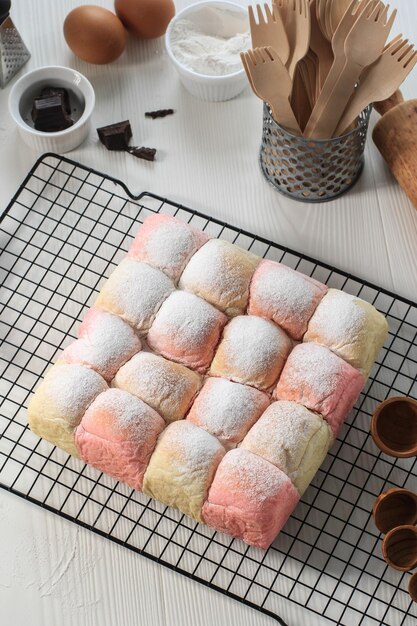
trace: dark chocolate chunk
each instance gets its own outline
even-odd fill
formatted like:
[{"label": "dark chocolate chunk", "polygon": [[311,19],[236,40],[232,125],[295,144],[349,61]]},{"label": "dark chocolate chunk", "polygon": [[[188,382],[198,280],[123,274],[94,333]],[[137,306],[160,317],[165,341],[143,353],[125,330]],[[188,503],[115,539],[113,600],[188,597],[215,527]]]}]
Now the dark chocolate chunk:
[{"label": "dark chocolate chunk", "polygon": [[129,140],[132,138],[132,132],[129,120],[126,120],[121,122],[102,127],[97,129],[98,135],[101,142],[109,150],[116,150],[123,151],[128,149]]},{"label": "dark chocolate chunk", "polygon": [[132,147],[128,149],[129,153],[138,158],[144,159],[150,161],[155,161],[156,149],[149,148],[145,147]]},{"label": "dark chocolate chunk", "polygon": [[73,121],[66,112],[64,107],[62,95],[52,95],[54,96],[36,98],[34,99],[32,111],[32,118],[36,130],[47,132],[55,132],[63,130],[73,125]]},{"label": "dark chocolate chunk", "polygon": [[71,113],[71,107],[69,95],[68,90],[64,88],[58,87],[46,87],[42,89],[40,96],[41,98],[55,96],[57,95],[62,97],[63,104],[65,111],[69,116]]},{"label": "dark chocolate chunk", "polygon": [[145,112],[145,117],[148,117],[153,119],[165,117],[174,113],[174,109],[163,109],[155,111]]}]

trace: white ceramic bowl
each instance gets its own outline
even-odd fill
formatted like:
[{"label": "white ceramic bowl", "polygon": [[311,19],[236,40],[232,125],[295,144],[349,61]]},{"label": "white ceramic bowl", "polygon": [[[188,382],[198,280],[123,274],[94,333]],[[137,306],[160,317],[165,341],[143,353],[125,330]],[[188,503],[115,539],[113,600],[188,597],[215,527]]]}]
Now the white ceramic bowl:
[{"label": "white ceramic bowl", "polygon": [[[235,97],[247,87],[248,83],[243,67],[239,71],[223,76],[214,76],[198,73],[184,66],[175,56],[172,49],[171,40],[172,29],[176,22],[181,19],[193,20],[203,10],[212,8],[226,10],[234,14],[237,21],[246,26],[245,30],[249,30],[247,9],[237,4],[223,0],[206,0],[187,7],[178,13],[170,22],[165,37],[165,41],[167,52],[171,61],[175,67],[184,86],[192,95],[207,101],[224,101]],[[213,19],[211,24],[207,23],[207,34],[215,35],[219,33],[213,31],[216,26]],[[236,34],[242,30],[230,34]]]},{"label": "white ceramic bowl", "polygon": [[[85,76],[70,68],[59,66],[45,66],[26,73],[15,84],[11,90],[9,97],[9,111],[18,128],[21,137],[25,144],[37,151],[64,153],[74,149],[82,143],[89,134],[92,114],[95,102],[95,94],[92,86]],[[42,132],[35,129],[31,116],[32,105],[34,97],[38,96],[43,87],[65,87],[69,93],[72,110],[73,126],[59,132]]]}]

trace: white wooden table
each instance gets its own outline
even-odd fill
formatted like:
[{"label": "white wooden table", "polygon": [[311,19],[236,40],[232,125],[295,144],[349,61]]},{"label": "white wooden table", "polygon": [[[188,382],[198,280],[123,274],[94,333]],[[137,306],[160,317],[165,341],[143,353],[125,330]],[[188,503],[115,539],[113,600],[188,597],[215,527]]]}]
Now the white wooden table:
[{"label": "white wooden table", "polygon": [[[123,119],[131,120],[135,142],[158,149],[158,161],[149,163],[103,149],[93,129],[89,140],[67,156],[123,180],[135,194],[146,189],[167,197],[349,271],[414,300],[417,295],[417,213],[390,174],[370,139],[367,147],[365,172],[356,187],[341,199],[324,205],[299,204],[280,196],[263,179],[256,163],[261,129],[261,103],[247,90],[233,102],[201,103],[183,90],[167,58],[162,39],[143,43],[130,38],[126,52],[114,65],[94,67],[76,59],[67,47],[61,30],[66,13],[81,3],[76,0],[13,0],[12,17],[33,56],[21,73],[43,65],[60,64],[76,68],[90,78],[98,97],[93,120],[94,128]],[[0,495],[0,624],[43,626],[207,626],[215,624],[268,625],[272,620],[72,524],[2,491]],[[20,142],[6,107],[10,86],[0,93],[0,210],[4,209],[38,156]],[[395,31],[417,41],[417,0],[391,0],[400,10]],[[157,121],[144,120],[144,110],[173,107],[176,115]],[[321,623],[311,616],[307,622],[302,610],[293,605],[292,614],[285,616],[292,625]],[[403,87],[405,98],[417,97],[417,71]],[[112,0],[95,0],[96,4],[112,8]],[[176,0],[177,10],[191,3],[187,0]]]}]

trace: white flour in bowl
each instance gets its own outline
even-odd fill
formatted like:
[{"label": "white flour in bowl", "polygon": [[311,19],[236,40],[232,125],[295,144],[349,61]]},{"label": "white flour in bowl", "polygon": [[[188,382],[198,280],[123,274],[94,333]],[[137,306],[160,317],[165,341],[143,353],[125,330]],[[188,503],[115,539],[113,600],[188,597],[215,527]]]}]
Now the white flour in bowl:
[{"label": "white flour in bowl", "polygon": [[[173,26],[170,41],[173,54],[182,65],[200,74],[212,76],[222,76],[236,72],[242,69],[239,53],[246,50],[250,47],[250,36],[249,31],[237,32],[237,27],[232,35],[225,26],[224,15],[220,29],[215,28],[218,24],[218,20],[213,21],[197,19],[193,16],[193,20],[189,19],[180,19]],[[198,18],[203,17],[199,13]]]}]

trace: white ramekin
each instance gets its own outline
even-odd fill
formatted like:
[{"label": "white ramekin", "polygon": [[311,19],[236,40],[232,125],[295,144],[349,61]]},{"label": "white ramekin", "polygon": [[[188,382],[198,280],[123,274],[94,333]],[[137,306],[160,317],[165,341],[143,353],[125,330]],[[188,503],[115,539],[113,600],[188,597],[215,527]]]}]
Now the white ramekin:
[{"label": "white ramekin", "polygon": [[178,13],[171,21],[166,32],[165,41],[167,52],[171,61],[175,67],[184,86],[191,94],[203,100],[210,101],[224,101],[234,98],[246,88],[248,84],[247,78],[243,68],[236,72],[223,76],[215,76],[200,74],[182,65],[175,56],[172,51],[171,38],[172,29],[177,20],[187,18],[193,13],[204,7],[208,7],[212,6],[220,8],[224,7],[229,10],[235,10],[247,17],[247,9],[235,3],[224,0],[203,0],[187,7]]},{"label": "white ramekin", "polygon": [[[82,143],[89,134],[92,114],[95,102],[95,95],[93,87],[87,78],[74,69],[60,66],[45,66],[26,73],[14,85],[9,96],[9,111],[18,128],[22,140],[31,148],[40,152],[51,152],[64,153],[74,149]],[[62,87],[68,89],[78,101],[81,115],[74,125],[62,131],[56,132],[42,132],[34,129],[27,120],[31,110],[33,99],[40,93],[41,88],[48,87]]]}]

